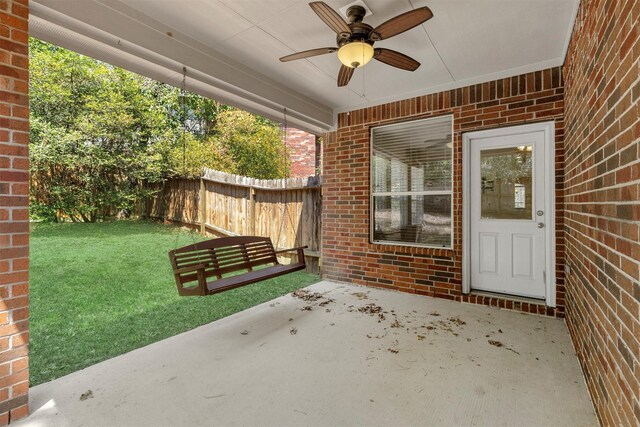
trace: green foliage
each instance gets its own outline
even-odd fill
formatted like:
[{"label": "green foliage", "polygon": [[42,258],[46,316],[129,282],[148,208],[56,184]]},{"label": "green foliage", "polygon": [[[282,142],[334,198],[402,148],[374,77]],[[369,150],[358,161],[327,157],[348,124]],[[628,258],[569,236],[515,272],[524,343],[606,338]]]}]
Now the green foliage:
[{"label": "green foliage", "polygon": [[30,46],[31,67],[30,88],[31,122],[31,150],[32,204],[34,213],[46,219],[56,220],[60,214],[74,221],[94,221],[107,215],[112,208],[122,211],[131,211],[137,199],[145,195],[145,190],[139,185],[142,180],[154,181],[161,178],[162,165],[158,164],[163,159],[146,156],[148,146],[159,142],[160,131],[168,129],[163,122],[161,112],[142,88],[144,81],[142,77],[60,48],[32,40]]},{"label": "green foliage", "polygon": [[240,110],[230,110],[219,114],[218,130],[219,134],[215,137],[221,144],[225,144],[235,169],[227,171],[241,175],[264,179],[282,178],[288,176],[289,164],[284,145],[281,141],[281,135],[279,127],[264,119]]},{"label": "green foliage", "polygon": [[191,232],[161,224],[135,221],[92,223],[36,224],[31,235],[30,294],[30,380],[32,386],[54,379],[102,361],[213,321],[285,294],[318,281],[318,276],[301,271],[208,297],[180,297],[177,292],[167,252],[171,249],[199,241],[202,237]]},{"label": "green foliage", "polygon": [[160,83],[50,44],[30,39],[31,169],[31,211],[33,217],[54,221],[65,219],[94,222],[118,212],[130,213],[138,201],[148,195],[142,183],[155,182],[175,176],[199,176],[204,167],[261,178],[277,178],[286,176],[287,164],[277,125],[265,119],[193,94],[181,95],[179,89]]},{"label": "green foliage", "polygon": [[206,167],[222,171],[233,172],[235,168],[233,161],[223,143],[217,139],[211,138],[203,141],[198,139],[190,133],[185,133],[180,138],[180,144],[174,146],[170,152],[170,165],[171,175],[187,177],[197,177],[202,175],[202,171]]}]

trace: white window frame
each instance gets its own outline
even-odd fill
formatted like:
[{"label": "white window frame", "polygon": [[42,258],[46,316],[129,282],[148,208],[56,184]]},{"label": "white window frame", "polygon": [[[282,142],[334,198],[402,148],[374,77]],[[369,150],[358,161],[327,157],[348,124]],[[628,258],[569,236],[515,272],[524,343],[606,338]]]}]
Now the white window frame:
[{"label": "white window frame", "polygon": [[[369,243],[379,245],[415,247],[426,248],[453,250],[453,245],[455,233],[454,208],[454,140],[453,122],[454,118],[453,114],[436,116],[386,125],[370,127],[370,142],[369,161],[370,165],[369,176],[369,190],[370,198],[369,209],[370,213],[369,224]],[[373,139],[374,129],[393,127],[400,127],[409,123],[414,123],[418,121],[427,121],[449,117],[451,124],[451,148],[451,183],[450,190],[427,191],[382,192],[373,192],[373,170],[374,166],[373,155],[373,147],[374,143]],[[442,246],[394,241],[374,240],[375,223],[374,212],[374,198],[377,196],[415,196],[419,196],[434,195],[450,195],[450,207],[451,229],[449,246]]]}]

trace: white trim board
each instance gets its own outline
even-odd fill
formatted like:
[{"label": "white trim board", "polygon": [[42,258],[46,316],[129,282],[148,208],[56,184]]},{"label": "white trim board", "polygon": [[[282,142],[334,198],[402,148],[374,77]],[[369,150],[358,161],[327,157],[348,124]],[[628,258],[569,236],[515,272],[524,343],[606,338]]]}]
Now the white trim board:
[{"label": "white trim board", "polygon": [[545,301],[547,306],[556,307],[556,243],[555,232],[556,218],[555,201],[556,197],[555,188],[555,121],[505,127],[494,129],[464,133],[462,138],[463,150],[462,156],[463,168],[462,176],[463,206],[462,241],[463,245],[462,262],[462,292],[467,295],[471,292],[470,269],[470,211],[470,181],[470,145],[472,140],[491,138],[513,134],[515,129],[519,132],[545,132],[545,144],[546,160],[545,164],[546,186],[545,203],[548,214],[546,222],[545,233],[546,248],[545,257],[546,283],[546,296]]}]

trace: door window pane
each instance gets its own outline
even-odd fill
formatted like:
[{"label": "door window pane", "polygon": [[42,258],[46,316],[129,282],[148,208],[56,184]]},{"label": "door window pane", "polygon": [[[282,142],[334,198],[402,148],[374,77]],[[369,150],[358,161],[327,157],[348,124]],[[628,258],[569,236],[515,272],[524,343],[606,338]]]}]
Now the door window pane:
[{"label": "door window pane", "polygon": [[533,151],[531,145],[485,150],[481,150],[480,160],[481,164],[481,219],[532,219],[532,159]]}]

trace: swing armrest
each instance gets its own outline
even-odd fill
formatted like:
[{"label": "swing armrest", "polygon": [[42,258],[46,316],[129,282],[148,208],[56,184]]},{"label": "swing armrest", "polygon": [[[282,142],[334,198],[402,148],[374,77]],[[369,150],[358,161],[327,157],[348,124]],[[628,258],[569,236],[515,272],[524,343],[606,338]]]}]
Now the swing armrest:
[{"label": "swing armrest", "polygon": [[308,248],[309,247],[305,245],[305,246],[296,247],[288,249],[286,249],[275,251],[275,253],[276,255],[282,253],[297,251],[300,252],[304,249]]},{"label": "swing armrest", "polygon": [[[207,286],[205,272],[206,264],[199,264],[194,266],[184,267],[179,269],[175,269],[174,272],[178,289],[180,295],[200,295],[202,296],[207,295]],[[184,283],[180,276],[184,274],[190,274],[196,273],[197,286],[189,288],[185,288]]]},{"label": "swing armrest", "polygon": [[203,271],[207,266],[208,265],[203,264],[198,264],[198,265],[180,268],[181,269],[176,269],[174,270],[174,274],[197,273],[201,270]]},{"label": "swing armrest", "polygon": [[278,254],[290,252],[297,251],[298,263],[300,263],[304,264],[305,262],[304,249],[308,248],[308,246],[304,245],[306,246],[294,247],[296,248],[285,249],[273,252],[277,255],[279,255]]}]

